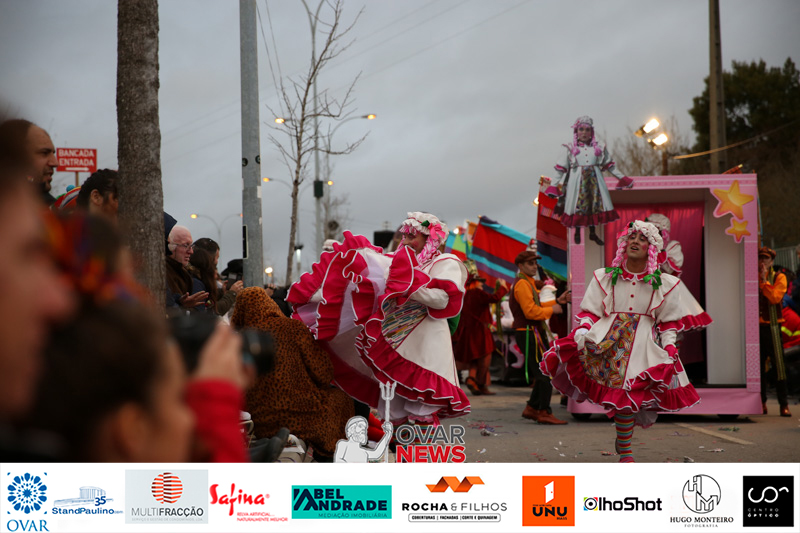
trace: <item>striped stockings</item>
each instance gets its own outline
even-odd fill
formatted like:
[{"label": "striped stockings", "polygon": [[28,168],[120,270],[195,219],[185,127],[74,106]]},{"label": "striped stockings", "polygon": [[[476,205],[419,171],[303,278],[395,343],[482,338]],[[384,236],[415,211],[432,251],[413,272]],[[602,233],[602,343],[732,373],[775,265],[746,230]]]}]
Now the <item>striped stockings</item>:
[{"label": "striped stockings", "polygon": [[616,430],[616,450],[620,457],[620,463],[635,462],[632,453],[631,446],[634,424],[634,414],[628,414],[616,413],[614,419]]}]

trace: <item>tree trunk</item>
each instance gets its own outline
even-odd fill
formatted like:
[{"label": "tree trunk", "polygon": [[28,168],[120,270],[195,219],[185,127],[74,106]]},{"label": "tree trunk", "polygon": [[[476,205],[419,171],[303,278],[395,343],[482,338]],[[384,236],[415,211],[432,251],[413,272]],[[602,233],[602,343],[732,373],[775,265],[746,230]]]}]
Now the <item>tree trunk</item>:
[{"label": "tree trunk", "polygon": [[163,196],[160,161],[160,146],[161,140],[158,109],[159,70],[158,55],[158,37],[159,25],[157,0],[118,0],[118,13],[117,121],[118,125],[119,209],[120,226],[129,243],[137,268],[137,278],[150,292],[158,305],[165,306],[165,243],[163,213]]},{"label": "tree trunk", "polygon": [[297,181],[293,182],[292,195],[292,203],[291,220],[289,246],[289,250],[287,256],[287,265],[285,285],[290,286],[292,282],[292,278],[294,255],[295,251],[294,247],[296,242],[297,224],[298,198],[299,193]]}]

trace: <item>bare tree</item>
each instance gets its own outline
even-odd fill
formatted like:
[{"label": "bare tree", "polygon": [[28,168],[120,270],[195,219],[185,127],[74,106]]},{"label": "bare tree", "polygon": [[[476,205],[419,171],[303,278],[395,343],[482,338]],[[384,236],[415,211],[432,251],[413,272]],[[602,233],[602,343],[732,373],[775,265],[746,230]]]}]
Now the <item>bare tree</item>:
[{"label": "bare tree", "polygon": [[616,139],[609,147],[609,151],[613,154],[618,168],[627,175],[634,176],[651,176],[661,174],[664,152],[666,150],[670,174],[680,173],[678,162],[670,162],[669,158],[689,151],[690,142],[687,135],[680,131],[676,118],[674,114],[662,127],[669,137],[669,142],[664,148],[653,149],[644,138],[635,137],[633,130],[628,128],[629,135]]},{"label": "bare tree", "polygon": [[132,252],[138,263],[137,274],[140,282],[146,287],[161,306],[165,305],[165,257],[163,211],[163,194],[161,178],[160,153],[161,138],[158,109],[159,71],[158,52],[158,38],[159,24],[157,0],[118,0],[118,45],[117,98],[119,189],[119,219],[121,227],[128,240]]},{"label": "bare tree", "polygon": [[320,147],[319,139],[323,136],[320,131],[319,118],[331,121],[342,121],[354,111],[349,109],[353,92],[358,76],[349,85],[341,98],[334,97],[325,88],[318,94],[315,86],[321,72],[327,64],[347,49],[350,43],[342,45],[342,41],[354,26],[360,15],[360,11],[350,26],[342,27],[342,0],[329,2],[322,0],[330,10],[329,21],[324,21],[318,10],[312,17],[312,27],[324,41],[318,55],[313,49],[308,72],[296,78],[281,79],[279,83],[280,110],[269,109],[273,116],[283,118],[284,122],[278,126],[273,123],[268,123],[275,133],[270,134],[270,140],[277,148],[290,173],[292,180],[292,205],[286,277],[286,285],[290,284],[292,279],[292,261],[296,242],[299,187],[307,177],[309,161],[311,156],[320,152],[336,155],[349,154],[359,146],[364,137],[346,145],[342,150],[334,151]]}]

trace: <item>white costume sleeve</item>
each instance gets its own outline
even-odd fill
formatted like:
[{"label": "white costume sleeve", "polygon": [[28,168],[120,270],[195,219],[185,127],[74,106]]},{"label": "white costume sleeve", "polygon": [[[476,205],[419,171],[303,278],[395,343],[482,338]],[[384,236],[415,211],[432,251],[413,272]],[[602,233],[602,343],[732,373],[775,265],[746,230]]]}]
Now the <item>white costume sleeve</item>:
[{"label": "white costume sleeve", "polygon": [[619,180],[626,176],[616,169],[615,161],[613,159],[607,148],[605,145],[603,149],[602,160],[600,166],[602,170],[610,173]]},{"label": "white costume sleeve", "polygon": [[561,157],[556,164],[554,168],[556,172],[556,175],[551,182],[551,186],[556,187],[564,185],[565,179],[569,172],[570,160],[569,162],[570,148],[566,145],[562,145],[565,149]]}]

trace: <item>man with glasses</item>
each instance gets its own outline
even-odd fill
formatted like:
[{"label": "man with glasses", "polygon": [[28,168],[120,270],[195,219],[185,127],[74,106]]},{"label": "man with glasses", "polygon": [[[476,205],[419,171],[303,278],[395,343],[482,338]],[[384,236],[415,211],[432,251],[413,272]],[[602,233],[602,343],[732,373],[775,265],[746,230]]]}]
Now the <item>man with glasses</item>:
[{"label": "man with glasses", "polygon": [[205,310],[205,303],[210,295],[202,289],[202,282],[194,279],[187,269],[190,258],[194,250],[192,236],[188,228],[176,224],[169,233],[167,250],[169,254],[166,259],[167,296],[166,301],[167,307],[178,307],[184,310]]}]

